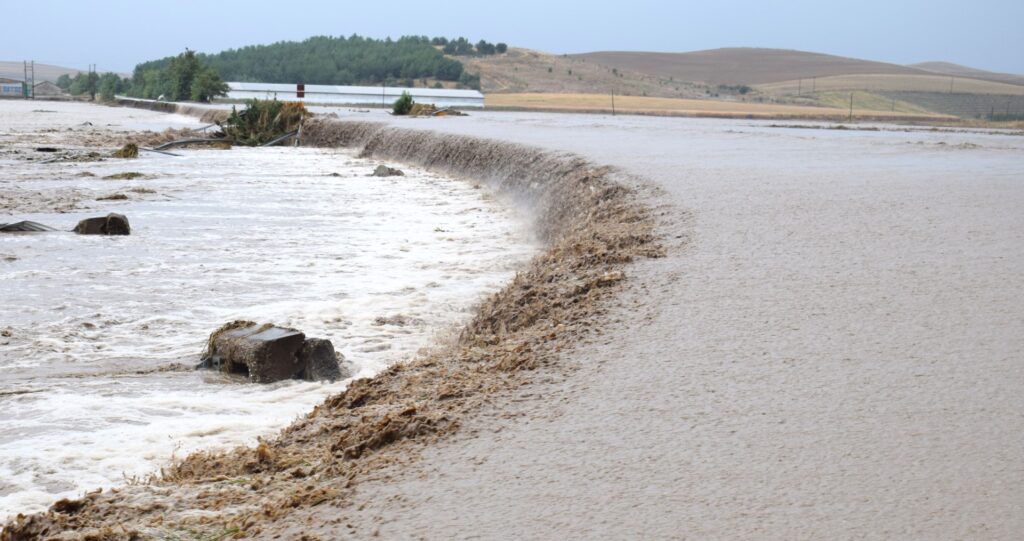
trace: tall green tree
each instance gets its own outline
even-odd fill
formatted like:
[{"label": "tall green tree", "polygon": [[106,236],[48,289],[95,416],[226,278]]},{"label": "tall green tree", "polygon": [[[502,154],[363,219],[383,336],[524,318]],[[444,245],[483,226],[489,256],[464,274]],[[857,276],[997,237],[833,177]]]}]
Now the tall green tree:
[{"label": "tall green tree", "polygon": [[113,101],[117,92],[120,91],[121,81],[120,77],[113,73],[106,73],[101,76],[100,77],[98,85],[101,98],[104,101]]},{"label": "tall green tree", "polygon": [[194,101],[208,103],[214,97],[226,95],[229,89],[228,85],[222,81],[218,73],[208,66],[203,66],[195,76],[190,87],[190,99]]}]

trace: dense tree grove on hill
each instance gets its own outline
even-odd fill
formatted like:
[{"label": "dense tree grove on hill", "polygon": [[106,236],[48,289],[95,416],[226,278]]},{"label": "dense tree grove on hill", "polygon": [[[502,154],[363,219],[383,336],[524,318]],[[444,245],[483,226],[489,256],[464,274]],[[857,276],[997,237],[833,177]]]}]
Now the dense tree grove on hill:
[{"label": "dense tree grove on hill", "polygon": [[[431,39],[425,36],[409,36],[394,40],[377,40],[354,35],[348,38],[323,36],[313,37],[300,42],[285,41],[267,45],[250,46],[210,55],[196,55],[200,60],[215,70],[225,80],[247,82],[326,84],[378,84],[391,81],[422,79],[432,79],[457,82],[463,74],[463,67],[460,62],[446,57],[432,45]],[[136,78],[150,70],[163,68],[171,59],[161,59],[136,66]]]},{"label": "dense tree grove on hill", "polygon": [[482,56],[498,54],[504,54],[507,50],[507,44],[503,43],[493,44],[481,39],[475,46],[462,36],[451,40],[444,38],[433,38],[432,44],[443,46],[443,52],[448,55],[459,56],[469,56],[478,55]]}]

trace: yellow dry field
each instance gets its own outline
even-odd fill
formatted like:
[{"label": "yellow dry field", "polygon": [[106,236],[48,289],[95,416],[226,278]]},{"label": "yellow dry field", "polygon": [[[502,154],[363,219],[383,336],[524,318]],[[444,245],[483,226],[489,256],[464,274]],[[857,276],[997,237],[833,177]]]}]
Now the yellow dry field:
[{"label": "yellow dry field", "polygon": [[[939,75],[869,74],[864,75],[841,75],[812,79],[794,80],[758,85],[758,89],[768,93],[783,95],[795,95],[799,92],[808,93],[813,91],[822,92],[848,90],[883,91],[950,92],[951,77]],[[1024,86],[977,79],[952,77],[952,92],[957,93],[1024,95]]]},{"label": "yellow dry field", "polygon": [[[727,101],[627,96],[615,96],[615,110],[623,113],[656,114],[692,116],[752,117],[767,118],[845,118],[849,110],[839,108]],[[583,94],[520,93],[516,94],[488,94],[485,98],[485,107],[578,112],[611,112],[612,104],[610,95]],[[942,115],[928,114],[909,114],[900,112],[854,109],[855,116],[868,116],[874,118],[907,118],[911,116],[924,119],[950,118]]]}]

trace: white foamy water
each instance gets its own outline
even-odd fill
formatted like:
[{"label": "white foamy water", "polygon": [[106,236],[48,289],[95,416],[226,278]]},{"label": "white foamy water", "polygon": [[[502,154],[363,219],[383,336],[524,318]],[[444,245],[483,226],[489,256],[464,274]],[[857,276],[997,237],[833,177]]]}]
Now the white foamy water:
[{"label": "white foamy water", "polygon": [[[335,150],[276,148],[187,151],[179,158],[144,154],[141,159],[44,165],[0,160],[4,189],[85,195],[81,212],[0,217],[0,222],[29,219],[70,231],[79,219],[117,211],[130,217],[131,237],[93,237],[62,233],[0,235],[0,341],[0,518],[43,509],[56,499],[154,472],[171,458],[198,449],[250,444],[258,437],[272,434],[348,383],[289,382],[254,386],[196,370],[151,372],[175,362],[194,364],[211,330],[232,319],[249,319],[299,328],[309,336],[329,338],[353,365],[357,377],[369,376],[396,361],[409,358],[439,335],[467,319],[473,304],[502,285],[535,247],[511,212],[468,183],[404,167],[405,177],[378,178],[367,176],[378,163]],[[133,170],[146,176],[135,180],[109,180],[102,176]],[[380,324],[377,317],[404,316],[406,325]],[[115,192],[129,195],[129,201],[94,201]],[[87,170],[96,177],[76,177]]]}]

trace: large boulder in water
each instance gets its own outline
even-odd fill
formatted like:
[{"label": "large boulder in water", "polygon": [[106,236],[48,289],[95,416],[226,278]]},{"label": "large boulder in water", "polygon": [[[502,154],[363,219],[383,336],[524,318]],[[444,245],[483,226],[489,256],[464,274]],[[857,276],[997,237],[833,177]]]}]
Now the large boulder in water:
[{"label": "large boulder in water", "polygon": [[223,326],[211,335],[199,367],[216,369],[226,373],[246,374],[253,383],[268,383],[289,379],[300,379],[312,381],[340,379],[344,376],[339,364],[339,359],[330,341],[319,339],[306,339],[305,334],[297,330],[268,324],[262,325],[247,321],[236,321]]},{"label": "large boulder in water", "polygon": [[123,215],[115,213],[111,213],[104,217],[88,218],[80,221],[74,229],[75,233],[86,235],[130,235],[130,226],[127,218]]}]

